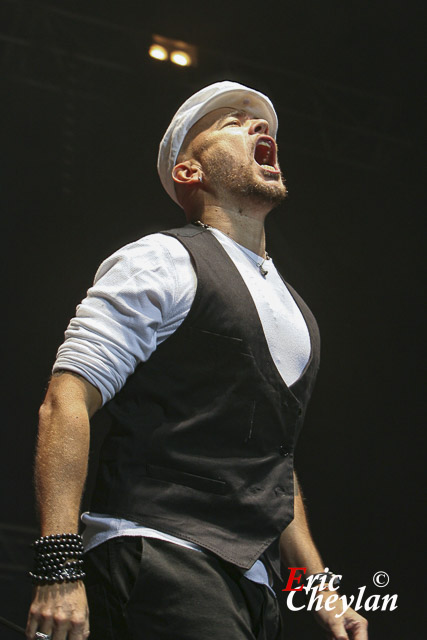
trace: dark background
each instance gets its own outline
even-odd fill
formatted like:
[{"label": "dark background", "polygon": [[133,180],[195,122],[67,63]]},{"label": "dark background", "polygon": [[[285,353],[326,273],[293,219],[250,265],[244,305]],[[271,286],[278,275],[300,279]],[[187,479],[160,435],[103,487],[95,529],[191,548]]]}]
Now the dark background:
[{"label": "dark background", "polygon": [[[297,454],[297,468],[306,496],[313,534],[328,567],[344,575],[344,590],[349,596],[367,584],[366,594],[399,594],[397,611],[368,611],[372,639],[421,640],[424,580],[420,571],[422,552],[423,441],[421,297],[421,180],[423,57],[423,2],[328,0],[283,0],[279,3],[203,3],[107,1],[46,3],[4,0],[0,1],[0,89],[1,147],[2,255],[4,259],[3,422],[0,462],[1,493],[0,540],[0,614],[24,625],[31,587],[24,574],[32,555],[27,545],[36,535],[36,517],[33,504],[32,465],[38,409],[64,329],[91,282],[99,262],[117,248],[147,232],[181,224],[184,216],[161,188],[155,166],[158,143],[177,106],[194,91],[214,81],[231,78],[269,94],[279,114],[280,162],[290,190],[287,202],[269,216],[267,248],[284,275],[306,299],[318,319],[322,336],[322,366]],[[147,51],[152,33],[187,41],[200,47],[198,68],[185,69],[148,59]],[[315,639],[323,636],[308,613],[286,613],[287,638]],[[382,590],[372,584],[372,576],[381,569],[390,575],[390,585]],[[95,443],[105,426],[101,415],[95,421]],[[0,639],[19,637],[0,627]]]}]

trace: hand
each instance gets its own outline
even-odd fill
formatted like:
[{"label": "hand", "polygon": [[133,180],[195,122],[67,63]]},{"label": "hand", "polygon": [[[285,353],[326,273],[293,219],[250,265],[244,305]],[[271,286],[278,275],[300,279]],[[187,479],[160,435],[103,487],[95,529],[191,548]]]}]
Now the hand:
[{"label": "hand", "polygon": [[34,598],[30,608],[26,630],[27,640],[34,640],[36,631],[51,635],[52,640],[86,640],[89,635],[89,615],[85,588],[83,582],[77,581],[36,587]]},{"label": "hand", "polygon": [[[368,640],[368,632],[367,630],[368,624],[367,620],[349,607],[341,616],[343,609],[342,600],[338,599],[333,606],[330,604],[331,611],[328,611],[323,605],[320,610],[314,612],[318,622],[322,626],[329,632],[328,636],[328,640]],[[330,596],[336,592],[325,590],[318,594],[323,596],[323,602]]]}]

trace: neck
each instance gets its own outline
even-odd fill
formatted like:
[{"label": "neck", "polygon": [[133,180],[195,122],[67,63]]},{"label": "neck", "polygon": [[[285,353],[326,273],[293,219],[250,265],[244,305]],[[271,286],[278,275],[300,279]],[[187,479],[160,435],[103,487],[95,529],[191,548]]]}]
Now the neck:
[{"label": "neck", "polygon": [[221,231],[227,235],[236,242],[260,256],[265,257],[265,241],[264,218],[260,219],[255,217],[251,217],[233,210],[228,210],[223,207],[212,205],[204,207],[203,213],[198,218],[200,221]]}]

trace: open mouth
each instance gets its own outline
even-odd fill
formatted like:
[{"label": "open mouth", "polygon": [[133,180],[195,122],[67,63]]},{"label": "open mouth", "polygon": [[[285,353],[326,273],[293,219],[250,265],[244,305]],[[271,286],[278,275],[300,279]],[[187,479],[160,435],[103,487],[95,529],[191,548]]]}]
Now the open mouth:
[{"label": "open mouth", "polygon": [[277,163],[276,145],[274,140],[269,136],[260,136],[257,141],[254,152],[254,158],[258,165],[259,165],[266,171],[273,173],[280,173]]}]

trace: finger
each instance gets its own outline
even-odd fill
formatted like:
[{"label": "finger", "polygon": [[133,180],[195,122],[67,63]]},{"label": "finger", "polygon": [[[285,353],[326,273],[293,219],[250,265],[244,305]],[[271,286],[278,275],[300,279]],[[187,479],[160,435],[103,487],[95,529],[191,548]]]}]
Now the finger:
[{"label": "finger", "polygon": [[365,618],[348,628],[351,640],[368,640],[368,624]]},{"label": "finger", "polygon": [[52,640],[67,640],[67,636],[70,625],[69,621],[66,617],[59,614],[55,614],[54,619],[54,628],[52,638]]},{"label": "finger", "polygon": [[71,631],[67,637],[67,640],[86,640],[89,636],[89,627],[87,626],[82,629],[78,631]]},{"label": "finger", "polygon": [[71,633],[72,634],[67,636],[68,640],[85,640],[89,637],[90,633],[88,628],[86,629],[80,633],[81,632],[77,633],[79,634]]},{"label": "finger", "polygon": [[343,624],[344,623],[337,623],[333,625],[332,624],[330,630],[332,635],[331,636],[332,640],[350,640],[348,635]]},{"label": "finger", "polygon": [[[50,613],[40,613],[39,618],[38,626],[35,632],[39,631],[44,634],[53,638],[53,621],[52,617]],[[30,638],[33,640],[35,634]]]},{"label": "finger", "polygon": [[27,640],[33,640],[34,637],[38,627],[38,621],[32,613],[30,612],[27,622],[26,629],[26,636]]},{"label": "finger", "polygon": [[43,640],[50,640],[53,638],[52,634],[48,634],[43,632],[39,630],[37,630],[35,636],[33,636],[31,640],[36,639],[34,640],[38,640],[43,638]]},{"label": "finger", "polygon": [[67,640],[86,640],[89,636],[89,624],[88,617],[82,617],[73,619],[71,623],[71,627],[68,633]]},{"label": "finger", "polygon": [[[63,617],[54,616],[51,634],[53,640],[86,640],[89,635],[89,627],[87,621],[83,620],[76,621]],[[40,627],[38,630],[44,633],[49,633]],[[31,636],[31,640],[35,637]]]}]

